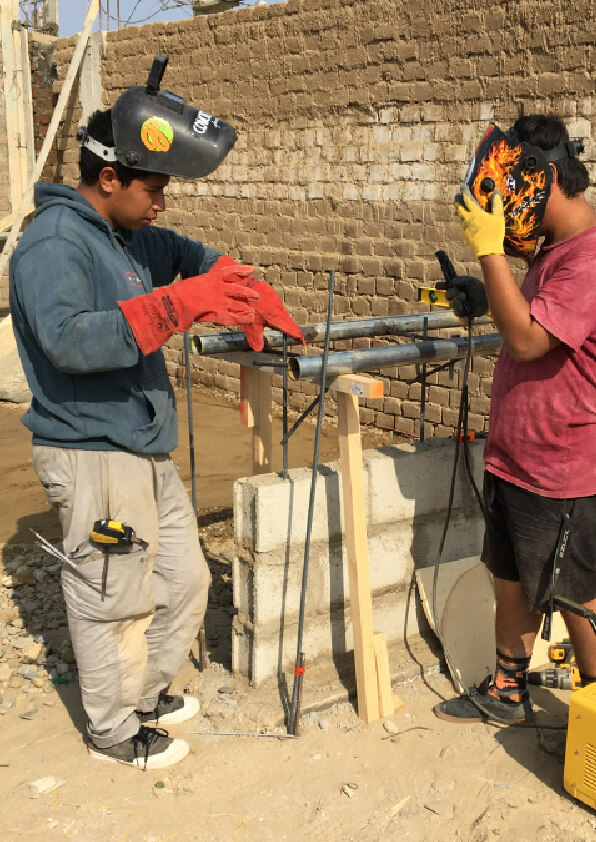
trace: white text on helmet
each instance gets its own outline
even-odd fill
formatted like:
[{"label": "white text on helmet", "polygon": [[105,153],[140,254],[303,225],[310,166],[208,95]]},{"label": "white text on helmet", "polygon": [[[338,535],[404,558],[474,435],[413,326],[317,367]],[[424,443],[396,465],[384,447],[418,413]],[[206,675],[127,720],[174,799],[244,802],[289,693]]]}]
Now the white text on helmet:
[{"label": "white text on helmet", "polygon": [[209,126],[209,122],[213,119],[210,115],[199,110],[193,123],[192,130],[197,134],[204,134],[207,130]]}]

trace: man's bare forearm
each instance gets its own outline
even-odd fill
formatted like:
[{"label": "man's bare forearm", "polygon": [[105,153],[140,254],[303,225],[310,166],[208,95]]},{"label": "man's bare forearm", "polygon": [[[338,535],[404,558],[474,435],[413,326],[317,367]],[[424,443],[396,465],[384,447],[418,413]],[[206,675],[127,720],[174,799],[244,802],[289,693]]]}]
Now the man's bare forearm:
[{"label": "man's bare forearm", "polygon": [[507,258],[503,255],[490,255],[479,258],[487,293],[490,310],[495,323],[513,357],[521,362],[537,359],[560,343],[557,339],[532,318],[530,311],[530,305],[523,295],[515,280],[508,264]]}]

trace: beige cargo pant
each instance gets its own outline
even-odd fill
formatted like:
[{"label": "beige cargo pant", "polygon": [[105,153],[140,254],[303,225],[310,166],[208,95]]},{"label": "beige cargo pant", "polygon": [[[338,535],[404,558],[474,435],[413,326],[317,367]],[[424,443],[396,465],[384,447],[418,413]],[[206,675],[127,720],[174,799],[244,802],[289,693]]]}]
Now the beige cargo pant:
[{"label": "beige cargo pant", "polygon": [[[64,552],[77,567],[63,563],[62,582],[70,633],[77,664],[83,704],[88,718],[88,734],[98,747],[109,747],[134,735],[140,726],[136,711],[153,711],[160,691],[166,689],[181,667],[204,619],[210,574],[200,546],[195,514],[170,456],[147,456],[125,452],[80,450],[36,445],[33,449],[33,464],[50,502],[57,510],[62,525]],[[136,536],[131,548],[104,550],[90,541],[92,523],[105,517],[131,526]]]}]

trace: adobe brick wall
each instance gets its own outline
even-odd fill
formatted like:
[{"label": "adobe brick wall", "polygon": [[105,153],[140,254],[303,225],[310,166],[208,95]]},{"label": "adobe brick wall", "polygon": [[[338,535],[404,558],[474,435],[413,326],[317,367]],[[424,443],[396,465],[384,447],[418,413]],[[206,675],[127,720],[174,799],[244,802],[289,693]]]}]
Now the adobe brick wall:
[{"label": "adobe brick wall", "polygon": [[[451,203],[475,145],[490,118],[508,126],[521,112],[552,111],[568,119],[571,134],[587,138],[587,165],[593,166],[592,132],[596,115],[594,85],[596,54],[588,23],[593,17],[595,0],[522,0],[518,5],[474,0],[438,0],[429,7],[412,0],[292,0],[272,6],[240,9],[168,24],[161,23],[109,33],[102,74],[106,107],[128,86],[144,82],[154,53],[171,56],[164,85],[236,126],[241,139],[217,172],[200,182],[171,182],[165,224],[255,265],[280,293],[297,322],[322,321],[325,313],[329,269],[337,269],[336,318],[348,318],[422,311],[417,299],[418,286],[440,279],[434,250],[445,247],[459,270],[479,271],[463,242]],[[362,421],[417,436],[420,386],[404,382],[415,373],[411,366],[383,371],[387,395],[362,407]],[[427,396],[427,434],[449,435],[457,419],[459,365],[452,380],[447,371],[434,377]],[[473,430],[485,428],[494,359],[476,359],[471,382]],[[59,142],[56,177],[76,183],[77,148],[73,140],[81,108],[74,101]],[[205,360],[193,372],[194,379],[238,391],[238,367]],[[75,41],[57,40],[52,58],[63,81]],[[294,388],[291,405],[299,410],[308,402],[312,388]],[[180,341],[174,340],[166,352],[173,372],[180,363]]]}]

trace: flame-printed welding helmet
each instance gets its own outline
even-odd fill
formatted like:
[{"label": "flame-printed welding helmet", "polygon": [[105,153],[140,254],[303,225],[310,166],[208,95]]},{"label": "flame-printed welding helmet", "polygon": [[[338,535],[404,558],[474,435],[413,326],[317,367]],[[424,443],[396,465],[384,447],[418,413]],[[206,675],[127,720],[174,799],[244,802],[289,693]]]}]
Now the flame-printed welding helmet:
[{"label": "flame-printed welding helmet", "polygon": [[505,219],[505,231],[504,248],[507,254],[529,260],[533,257],[540,236],[543,219],[552,183],[552,171],[549,164],[564,157],[573,157],[583,151],[583,141],[571,140],[553,149],[547,151],[522,141],[513,128],[505,132],[492,122],[480,142],[472,159],[466,178],[466,182],[475,198],[483,209],[487,211],[492,191],[498,189],[502,195]]},{"label": "flame-printed welding helmet", "polygon": [[214,171],[233,147],[238,137],[233,127],[224,121],[187,104],[183,98],[167,90],[160,91],[160,83],[168,62],[168,56],[158,55],[154,60],[146,85],[129,88],[120,95],[112,108],[112,124],[115,147],[107,147],[89,135],[86,128],[80,128],[76,136],[82,144],[108,164],[115,161],[132,169],[191,179],[200,178]]}]

